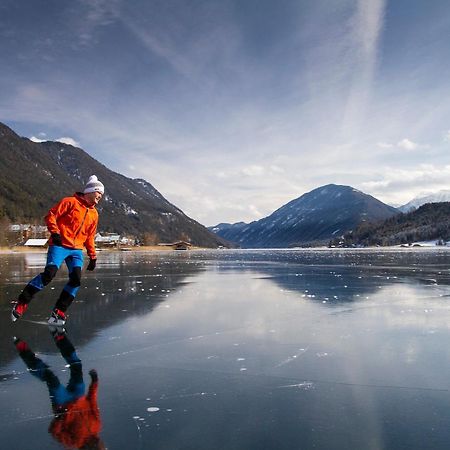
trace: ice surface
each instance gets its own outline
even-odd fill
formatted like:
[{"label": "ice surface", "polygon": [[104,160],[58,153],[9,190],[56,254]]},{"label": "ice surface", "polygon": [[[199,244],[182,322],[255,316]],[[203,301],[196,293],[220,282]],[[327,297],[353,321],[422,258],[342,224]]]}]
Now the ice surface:
[{"label": "ice surface", "polygon": [[[229,251],[138,253],[100,253],[101,263],[93,273],[85,273],[79,296],[68,312],[67,332],[82,362],[83,378],[87,388],[90,383],[89,369],[95,368],[98,374],[98,402],[102,424],[100,438],[108,449],[170,448],[177,449],[346,449],[447,449],[450,436],[450,303],[450,251],[443,249],[356,251],[330,250]],[[54,449],[63,447],[47,430],[54,417],[47,385],[30,372],[14,347],[12,336],[20,336],[65,386],[71,374],[46,325],[42,325],[67,279],[62,269],[50,287],[35,298],[22,321],[10,323],[10,301],[30,278],[41,270],[35,260],[17,254],[0,256],[0,347],[0,448],[16,449],[37,448]]]}]

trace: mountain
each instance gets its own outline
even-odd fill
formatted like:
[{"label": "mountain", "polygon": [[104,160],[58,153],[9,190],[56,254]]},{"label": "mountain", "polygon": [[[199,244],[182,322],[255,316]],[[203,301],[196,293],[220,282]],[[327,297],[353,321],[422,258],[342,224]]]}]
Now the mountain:
[{"label": "mountain", "polygon": [[450,240],[450,202],[441,202],[439,203],[427,203],[421,206],[417,210],[404,214],[399,214],[380,223],[376,224],[362,224],[353,231],[348,233],[337,242],[332,242],[332,244],[344,246],[348,247],[353,246],[370,246],[379,245],[383,246],[405,244],[409,244],[421,241],[430,241],[434,240],[438,241],[445,242]]},{"label": "mountain", "polygon": [[414,210],[427,203],[450,202],[450,190],[442,190],[437,192],[421,196],[416,197],[409,202],[402,206],[398,208],[401,212],[406,213],[410,212]]},{"label": "mountain", "polygon": [[208,228],[220,236],[237,244],[244,248],[278,248],[327,243],[331,238],[342,235],[352,229],[362,222],[380,221],[398,214],[396,209],[383,203],[371,196],[363,193],[349,186],[329,184],[318,188],[291,201],[274,212],[270,216],[248,224],[239,223],[235,224],[222,224]]},{"label": "mountain", "polygon": [[238,222],[233,224],[227,223],[221,223],[217,225],[212,227],[208,227],[209,230],[225,239],[230,242],[231,242],[235,239],[237,234],[238,234],[248,226],[248,224],[244,222]]},{"label": "mountain", "polygon": [[91,174],[96,174],[105,186],[105,195],[98,208],[100,215],[99,232],[114,232],[139,237],[148,243],[171,242],[182,239],[198,246],[215,247],[226,244],[223,239],[212,233],[205,227],[187,216],[178,208],[165,199],[150,183],[142,179],[130,179],[111,170],[90,156],[82,149],[58,142],[48,142],[36,143],[19,136],[4,124],[0,123],[0,216],[16,222],[26,222],[43,223],[43,217],[51,206],[60,199],[82,189]]}]

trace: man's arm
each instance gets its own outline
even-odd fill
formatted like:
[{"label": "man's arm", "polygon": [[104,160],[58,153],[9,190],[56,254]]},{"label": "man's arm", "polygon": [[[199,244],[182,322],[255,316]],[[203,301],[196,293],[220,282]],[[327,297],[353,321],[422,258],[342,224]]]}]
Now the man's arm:
[{"label": "man's arm", "polygon": [[57,223],[58,218],[70,211],[72,207],[72,203],[69,198],[63,198],[62,200],[50,209],[45,217],[45,221],[48,229],[51,234],[59,234],[60,232]]},{"label": "man's arm", "polygon": [[[88,255],[91,260],[96,260],[96,256],[95,241],[94,241],[96,233],[98,221],[98,215],[91,226],[90,226],[87,238],[85,242],[85,246]],[[90,269],[88,270],[92,270],[94,269]]]}]

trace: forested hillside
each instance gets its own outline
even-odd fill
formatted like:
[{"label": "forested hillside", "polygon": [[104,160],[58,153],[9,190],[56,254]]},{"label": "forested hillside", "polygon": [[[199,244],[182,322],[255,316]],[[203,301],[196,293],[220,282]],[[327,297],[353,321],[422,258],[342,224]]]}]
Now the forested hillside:
[{"label": "forested hillside", "polygon": [[364,223],[360,224],[355,230],[345,234],[343,238],[331,240],[331,245],[352,246],[370,246],[379,245],[383,246],[405,244],[409,244],[414,242],[434,240],[442,242],[450,240],[450,202],[443,202],[439,203],[429,203],[424,205],[412,212],[405,214],[399,214],[382,222],[376,224]]}]

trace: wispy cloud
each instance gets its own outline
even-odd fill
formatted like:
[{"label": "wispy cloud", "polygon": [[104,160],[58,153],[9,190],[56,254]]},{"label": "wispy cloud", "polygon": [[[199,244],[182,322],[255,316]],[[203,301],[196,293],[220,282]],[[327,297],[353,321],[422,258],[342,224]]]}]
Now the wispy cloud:
[{"label": "wispy cloud", "polygon": [[[236,27],[230,19],[230,7],[219,3],[212,5],[207,2],[195,4],[195,8],[183,2],[178,2],[177,7],[170,9],[170,17],[166,7],[149,9],[149,14],[144,16],[137,11],[133,7],[123,8],[120,18],[121,23],[149,53],[151,57],[158,57],[174,70],[176,74],[188,79],[196,85],[203,84],[204,88],[210,88],[216,86],[215,77],[211,77],[211,72],[223,70],[233,65],[232,70],[239,67],[235,60],[237,56],[235,47],[239,45],[239,33]],[[200,26],[192,27],[192,20],[196,21]]]},{"label": "wispy cloud", "polygon": [[241,173],[246,176],[252,177],[264,175],[265,171],[264,167],[257,165],[250,165],[252,166],[245,167],[241,169]]},{"label": "wispy cloud", "polygon": [[408,138],[403,138],[395,144],[384,142],[378,142],[377,145],[380,149],[391,149],[395,148],[405,150],[410,152],[423,149],[429,149],[431,145],[427,144],[422,144],[415,142]]},{"label": "wispy cloud", "polygon": [[444,136],[444,141],[446,142],[450,142],[450,130],[447,130],[447,131]]},{"label": "wispy cloud", "polygon": [[366,118],[367,109],[372,97],[373,85],[376,70],[378,65],[380,38],[384,23],[386,0],[376,0],[370,1],[362,0],[358,0],[356,9],[350,20],[351,32],[348,51],[347,62],[352,73],[351,77],[352,82],[344,112],[343,128],[347,135],[357,133],[361,124]]},{"label": "wispy cloud", "polygon": [[78,12],[83,12],[74,17],[80,16],[83,20],[77,20],[77,32],[80,45],[88,45],[95,41],[95,34],[100,27],[104,27],[112,24],[120,17],[120,13],[122,0],[77,0],[74,5]]},{"label": "wispy cloud", "polygon": [[383,142],[378,142],[377,145],[379,148],[384,149],[389,149],[394,147],[394,145],[389,143]]}]

